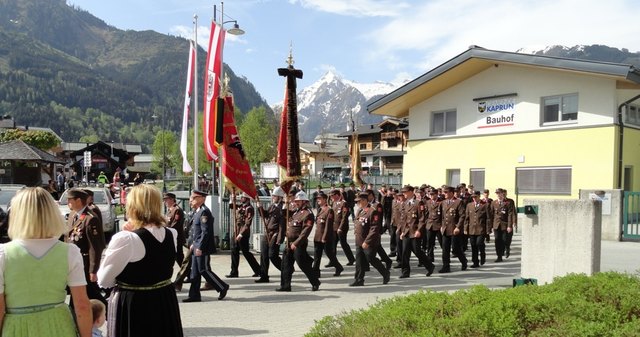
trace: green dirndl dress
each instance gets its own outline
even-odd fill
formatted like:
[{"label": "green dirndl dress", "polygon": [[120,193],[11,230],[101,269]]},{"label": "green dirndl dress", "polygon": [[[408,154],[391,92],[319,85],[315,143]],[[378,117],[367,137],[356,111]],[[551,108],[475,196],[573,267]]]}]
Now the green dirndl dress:
[{"label": "green dirndl dress", "polygon": [[68,272],[68,245],[58,241],[46,254],[39,258],[35,258],[23,247],[17,243],[11,242],[5,245],[5,265],[4,276],[5,286],[4,293],[6,308],[6,313],[2,329],[2,337],[27,337],[31,336],[46,337],[76,337],[78,333],[68,305],[65,303]]}]

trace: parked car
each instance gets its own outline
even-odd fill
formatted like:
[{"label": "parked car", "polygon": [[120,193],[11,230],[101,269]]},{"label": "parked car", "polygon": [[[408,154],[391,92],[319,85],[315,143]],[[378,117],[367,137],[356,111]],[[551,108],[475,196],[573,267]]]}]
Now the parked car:
[{"label": "parked car", "polygon": [[12,198],[16,195],[18,191],[25,187],[25,185],[17,184],[0,184],[0,243],[4,243],[9,241],[8,234],[8,214]]},{"label": "parked car", "polygon": [[[103,230],[105,234],[105,239],[108,241],[115,232],[116,228],[115,224],[117,220],[115,210],[115,201],[112,197],[108,189],[104,187],[87,187],[83,189],[88,189],[94,192],[94,202],[99,208],[102,214],[103,226]],[[59,207],[62,214],[67,220],[70,212],[67,202],[67,197],[68,189],[60,196],[59,203]]]}]

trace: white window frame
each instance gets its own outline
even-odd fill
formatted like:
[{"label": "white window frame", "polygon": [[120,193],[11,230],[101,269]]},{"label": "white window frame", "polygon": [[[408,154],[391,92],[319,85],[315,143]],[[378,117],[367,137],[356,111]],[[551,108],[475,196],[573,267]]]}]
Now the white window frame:
[{"label": "white window frame", "polygon": [[461,173],[460,169],[447,169],[446,172],[447,181],[447,185],[455,187],[460,184],[461,178]]},{"label": "white window frame", "polygon": [[[553,195],[571,195],[572,177],[572,166],[552,166],[550,167],[516,167],[516,186],[518,194]],[[567,177],[568,172],[568,181],[561,181]]]},{"label": "white window frame", "polygon": [[[448,110],[436,111],[432,112],[431,117],[431,136],[455,135],[457,130],[457,113],[456,109],[450,109]],[[436,130],[436,116],[442,115],[442,127]],[[448,124],[447,121],[450,118],[446,118],[451,114],[453,114],[453,125]]]},{"label": "white window frame", "polygon": [[[550,96],[546,96],[541,98],[540,109],[540,115],[541,125],[546,126],[551,125],[568,124],[577,123],[579,116],[579,97],[578,93],[572,93],[570,94],[556,95]],[[546,107],[553,105],[546,103],[555,100],[560,101],[556,104],[558,107],[557,115],[555,120],[545,120],[547,114],[546,111]],[[567,101],[574,98],[575,98],[576,102],[575,107],[575,111],[568,109],[570,109]],[[563,119],[565,115],[569,115],[570,114],[576,114],[574,119]]]},{"label": "white window frame", "polygon": [[640,106],[633,104],[629,104],[631,105],[628,105],[626,110],[624,122],[626,124],[631,124],[631,125],[640,127]]}]

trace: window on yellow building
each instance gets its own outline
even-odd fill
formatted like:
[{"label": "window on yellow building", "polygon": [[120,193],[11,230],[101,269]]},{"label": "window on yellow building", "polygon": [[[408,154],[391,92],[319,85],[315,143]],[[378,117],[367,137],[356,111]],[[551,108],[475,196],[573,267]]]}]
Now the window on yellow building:
[{"label": "window on yellow building", "polygon": [[479,190],[481,191],[485,189],[485,169],[477,168],[473,169],[470,169],[470,184],[473,185],[475,190]]},{"label": "window on yellow building", "polygon": [[572,167],[522,167],[516,169],[516,185],[518,194],[547,194],[556,195],[571,194],[571,189]]},{"label": "window on yellow building", "polygon": [[625,123],[628,124],[634,124],[632,125],[640,126],[640,107],[635,105],[629,105],[627,108],[625,119]]},{"label": "window on yellow building", "polygon": [[456,133],[456,121],[457,117],[456,110],[449,110],[447,111],[433,112],[432,116],[431,125],[431,136],[454,134]]},{"label": "window on yellow building", "polygon": [[542,99],[542,124],[552,124],[556,123],[576,121],[578,116],[578,94],[569,94],[565,95],[561,95],[544,97]]}]

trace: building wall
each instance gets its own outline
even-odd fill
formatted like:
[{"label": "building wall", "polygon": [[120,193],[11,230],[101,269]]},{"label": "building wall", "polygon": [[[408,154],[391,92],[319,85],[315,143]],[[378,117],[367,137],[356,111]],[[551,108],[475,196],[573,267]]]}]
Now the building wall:
[{"label": "building wall", "polygon": [[[430,138],[432,112],[454,109],[457,111],[457,131],[455,136],[464,136],[529,131],[541,129],[549,130],[559,128],[613,124],[617,105],[616,83],[613,79],[540,69],[505,65],[501,65],[484,71],[417,105],[410,110],[410,140]],[[542,97],[578,93],[579,116],[577,122],[550,126],[541,126],[541,116],[540,105]],[[515,104],[515,108],[496,112],[478,112],[479,101],[473,99],[509,93],[518,93],[511,98]],[[514,115],[512,125],[486,127],[486,117],[510,117]],[[502,99],[492,103],[508,100]],[[439,136],[445,138],[451,136]]]}]

